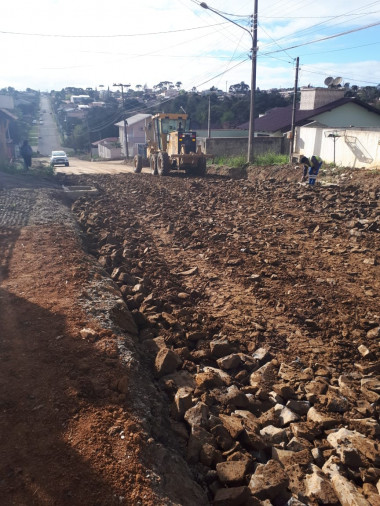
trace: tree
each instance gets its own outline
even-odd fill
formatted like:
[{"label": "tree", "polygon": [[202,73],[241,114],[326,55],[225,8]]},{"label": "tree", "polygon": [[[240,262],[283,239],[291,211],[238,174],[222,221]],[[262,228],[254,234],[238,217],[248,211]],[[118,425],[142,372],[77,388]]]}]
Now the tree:
[{"label": "tree", "polygon": [[245,84],[242,80],[242,82],[232,85],[229,88],[229,92],[232,93],[236,93],[243,94],[248,93],[248,92],[250,89],[249,85]]},{"label": "tree", "polygon": [[89,148],[89,136],[87,128],[82,124],[74,127],[72,134],[68,137],[67,144],[68,146],[73,148],[76,152],[90,149]]}]

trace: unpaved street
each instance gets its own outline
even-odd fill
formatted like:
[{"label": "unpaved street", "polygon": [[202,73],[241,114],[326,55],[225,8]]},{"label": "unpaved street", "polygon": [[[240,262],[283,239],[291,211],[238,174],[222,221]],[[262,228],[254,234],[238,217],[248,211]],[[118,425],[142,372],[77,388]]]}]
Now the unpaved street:
[{"label": "unpaved street", "polygon": [[[118,173],[119,163],[106,164],[111,173],[96,174],[97,163],[72,160],[69,169],[57,170],[56,187],[25,189],[20,181],[3,181],[0,203],[3,212],[1,302],[2,383],[7,386],[1,397],[2,449],[0,492],[4,504],[177,504],[182,505],[333,504],[378,504],[379,477],[379,379],[378,342],[380,334],[379,217],[380,177],[374,170],[326,175],[325,185],[311,188],[297,184],[299,174],[282,168],[253,169],[246,180],[210,175],[203,179],[178,176],[159,178],[148,174]],[[66,203],[59,185],[97,187],[97,195]]]}]

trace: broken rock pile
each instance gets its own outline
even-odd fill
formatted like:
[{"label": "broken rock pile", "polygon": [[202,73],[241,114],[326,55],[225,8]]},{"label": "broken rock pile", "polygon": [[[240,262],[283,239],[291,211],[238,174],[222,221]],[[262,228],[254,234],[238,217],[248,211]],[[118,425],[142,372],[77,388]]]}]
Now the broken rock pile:
[{"label": "broken rock pile", "polygon": [[[121,192],[116,207],[112,197],[120,191],[108,179],[97,182],[106,194],[94,202],[78,201],[73,208],[87,236],[89,246],[122,295],[124,307],[133,316],[133,323],[126,317],[142,362],[152,369],[152,378],[162,398],[162,416],[177,439],[178,448],[215,505],[272,504],[309,504],[378,505],[380,488],[379,435],[380,364],[376,359],[376,349],[380,331],[375,289],[369,286],[370,274],[378,263],[375,251],[378,229],[377,192],[372,190],[355,203],[350,190],[326,189],[326,194],[308,193],[303,189],[264,184],[249,189],[246,182],[187,182],[182,191],[178,182],[169,178],[163,183],[134,177],[124,181],[130,193]],[[179,191],[196,205],[186,221],[176,222]],[[244,226],[229,221],[233,210],[243,221],[247,208],[253,216]],[[360,267],[364,265],[363,285],[352,299],[348,288],[360,286]],[[312,257],[313,249],[319,248],[319,258]],[[311,217],[319,209],[318,223]],[[329,360],[330,346],[335,360]],[[371,312],[365,305],[372,300]],[[210,201],[215,213],[210,216]],[[231,311],[222,312],[228,303]],[[216,305],[221,294],[225,299]],[[282,233],[285,243],[277,239]],[[308,239],[307,248],[300,244]]]}]

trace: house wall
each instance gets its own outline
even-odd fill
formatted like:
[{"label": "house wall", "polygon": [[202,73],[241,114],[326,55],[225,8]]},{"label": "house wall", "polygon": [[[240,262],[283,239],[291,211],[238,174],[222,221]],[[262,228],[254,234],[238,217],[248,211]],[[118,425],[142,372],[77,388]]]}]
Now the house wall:
[{"label": "house wall", "polygon": [[114,147],[102,145],[103,144],[98,144],[98,155],[100,158],[109,159],[120,159],[121,157],[121,148]]},{"label": "house wall", "polygon": [[327,136],[332,133],[336,133],[339,137],[335,137],[335,164],[339,166],[357,168],[366,167],[380,167],[380,127],[376,129],[339,129],[335,130],[323,128],[300,127],[296,129],[296,152],[308,156],[315,155],[319,156],[327,163],[334,163],[334,138]]},{"label": "house wall", "polygon": [[[248,137],[244,138],[198,138],[196,143],[201,145],[203,152],[217,156],[233,156],[247,154],[248,144]],[[270,152],[278,154],[286,153],[288,149],[288,142],[282,137],[255,137],[254,142],[254,154],[259,155]]]},{"label": "house wall", "polygon": [[[127,126],[127,135],[129,156],[132,157],[138,154],[137,149],[135,145],[140,143],[144,143],[146,142],[144,129],[145,125],[145,118],[138,122],[137,122],[130,126]],[[123,156],[125,156],[124,126],[119,126],[119,137],[121,146],[121,151]]]},{"label": "house wall", "polygon": [[338,127],[376,127],[380,128],[380,115],[372,112],[354,103],[348,103],[332,110],[315,116],[312,118],[316,121],[333,128]]}]

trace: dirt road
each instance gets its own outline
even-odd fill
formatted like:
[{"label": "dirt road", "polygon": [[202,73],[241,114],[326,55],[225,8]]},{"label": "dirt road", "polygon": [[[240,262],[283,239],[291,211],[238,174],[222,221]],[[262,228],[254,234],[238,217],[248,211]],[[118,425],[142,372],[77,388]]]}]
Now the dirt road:
[{"label": "dirt road", "polygon": [[[376,438],[379,434],[378,338],[380,334],[379,217],[380,178],[377,173],[355,171],[334,179],[334,185],[310,188],[289,182],[289,170],[270,169],[253,172],[249,179],[166,177],[117,172],[100,175],[91,172],[96,163],[74,161],[72,169],[81,174],[58,174],[58,185],[27,187],[21,180],[5,181],[0,192],[2,262],[1,267],[1,384],[6,386],[0,397],[2,434],[0,495],[3,504],[191,504],[260,504],[265,500],[284,505],[292,497],[306,504],[343,504],[342,483],[369,504],[376,504],[379,460]],[[70,210],[59,189],[61,185],[92,185],[99,189],[96,197],[79,199]],[[345,426],[344,442],[330,436]]]},{"label": "dirt road", "polygon": [[[133,172],[132,162],[128,165],[125,164],[124,160],[118,161],[93,161],[81,160],[74,157],[70,157],[70,167],[58,166],[55,167],[55,173],[60,174],[88,175],[95,174],[112,174],[129,173]],[[146,172],[149,170],[144,168],[142,172]]]}]

